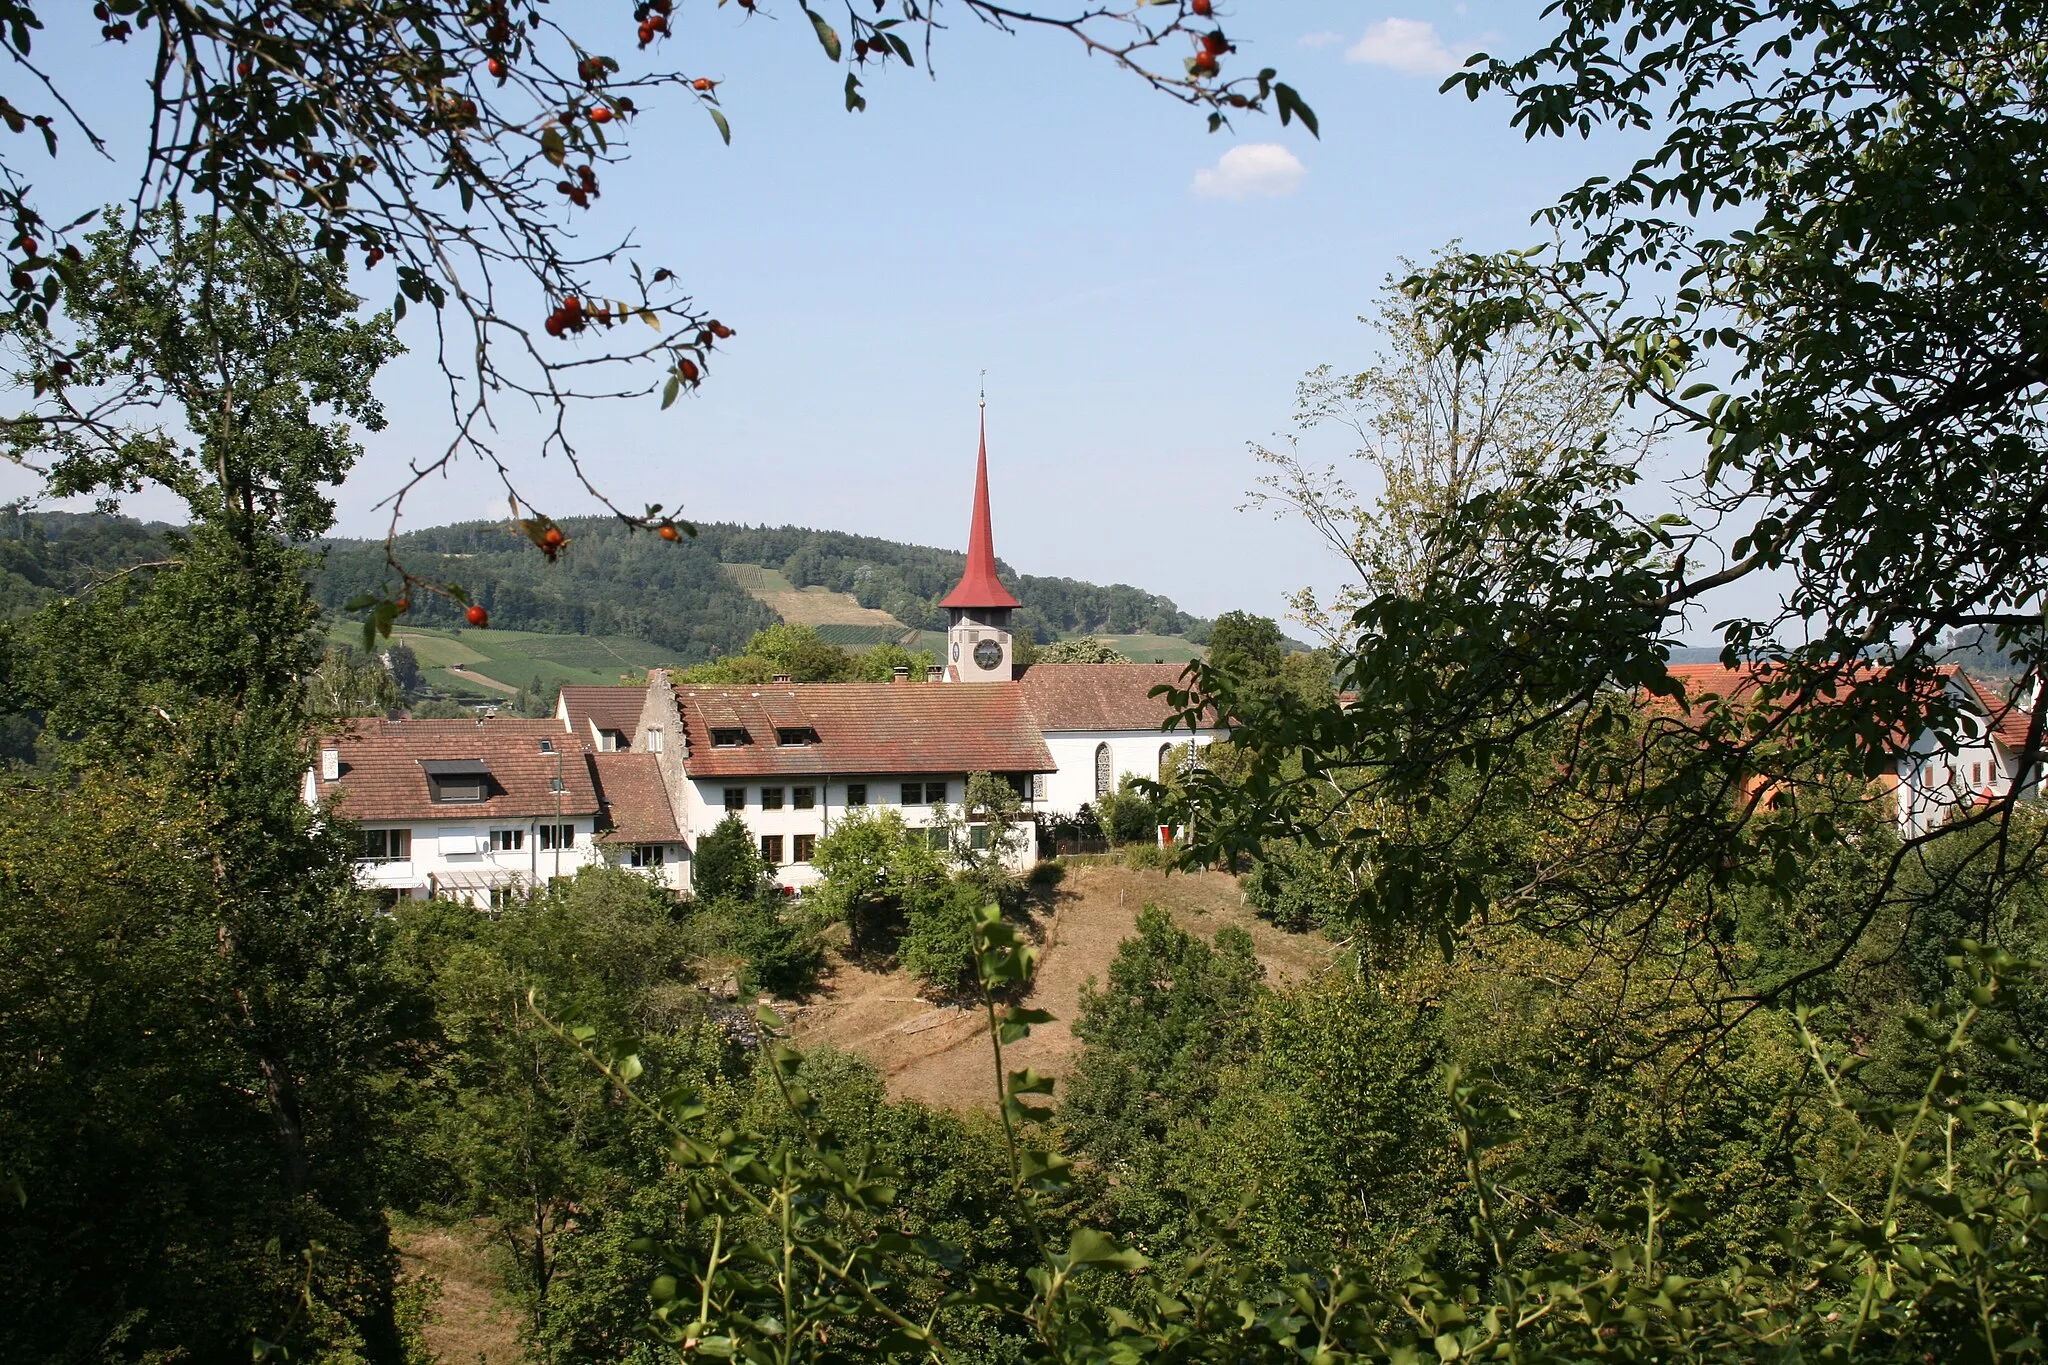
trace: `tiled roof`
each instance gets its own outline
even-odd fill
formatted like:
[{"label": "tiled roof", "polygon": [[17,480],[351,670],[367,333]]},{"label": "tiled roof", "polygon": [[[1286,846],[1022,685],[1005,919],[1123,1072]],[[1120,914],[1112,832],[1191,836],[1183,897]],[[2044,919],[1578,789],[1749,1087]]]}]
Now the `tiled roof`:
[{"label": "tiled roof", "polygon": [[[320,747],[339,749],[340,775],[338,782],[318,781],[320,798],[336,797],[341,815],[359,821],[488,819],[598,814],[599,802],[589,763],[590,744],[564,732],[558,720],[492,719],[486,721],[409,719],[405,720],[358,719],[320,740]],[[489,769],[488,799],[477,803],[433,803],[422,762],[479,760]],[[556,793],[551,785],[559,772],[564,790]],[[548,741],[556,752],[542,751],[542,740]]]},{"label": "tiled roof", "polygon": [[1045,731],[1160,729],[1171,712],[1164,698],[1149,695],[1154,686],[1181,684],[1184,664],[1065,664],[1034,664],[1022,671],[1019,680],[1031,711]]},{"label": "tiled roof", "polygon": [[[1695,705],[1706,697],[1721,697],[1738,708],[1749,704],[1749,694],[1754,693],[1767,676],[1772,665],[1747,663],[1730,668],[1715,663],[1672,665],[1667,671],[1684,685],[1687,700]],[[1936,681],[1929,686],[1936,690],[1959,681],[1979,703],[1991,720],[1995,735],[2014,749],[2022,746],[2029,715],[1978,682],[1956,665],[1939,665],[1934,670]],[[1852,694],[1856,687],[1880,679],[1880,665],[1860,662],[1836,670],[1832,688],[1818,683],[1809,705],[1823,706]],[[1895,729],[1888,737],[1890,745],[1907,748],[1916,737]],[[1669,710],[1671,704],[1660,699],[1654,709]]]},{"label": "tiled roof", "polygon": [[680,843],[682,835],[672,809],[656,755],[619,751],[592,754],[606,820],[605,839],[622,843]]},{"label": "tiled roof", "polygon": [[[1050,772],[1056,769],[1019,686],[1007,683],[840,684],[675,688],[689,743],[686,767],[691,777],[813,775],[947,774],[973,772]],[[776,729],[806,726],[817,732],[818,743],[784,747],[777,743]],[[714,728],[744,728],[752,742],[742,746],[713,747],[710,732]]]},{"label": "tiled roof", "polygon": [[589,725],[621,732],[631,737],[637,730],[647,692],[645,686],[565,685],[560,689],[560,704],[566,712],[569,726],[578,737],[589,737]]},{"label": "tiled roof", "polygon": [[2031,679],[2023,678],[2013,681],[2009,692],[2001,692],[1997,687],[1968,677],[1971,686],[1990,720],[1994,736],[2010,750],[2016,752],[2025,748],[2033,713],[2022,708],[2020,702],[2032,687]]}]

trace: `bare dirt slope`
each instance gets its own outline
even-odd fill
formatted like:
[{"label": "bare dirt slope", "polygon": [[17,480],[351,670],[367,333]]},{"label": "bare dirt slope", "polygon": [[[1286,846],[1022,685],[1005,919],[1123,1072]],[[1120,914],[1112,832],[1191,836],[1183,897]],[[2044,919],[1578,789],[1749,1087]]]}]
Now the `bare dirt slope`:
[{"label": "bare dirt slope", "polygon": [[[1320,938],[1285,933],[1258,919],[1244,905],[1235,879],[1221,873],[1169,874],[1105,864],[1075,866],[1036,921],[1042,954],[1035,988],[1027,1004],[1052,1012],[1056,1019],[1005,1053],[1011,1070],[1028,1065],[1055,1077],[1067,1074],[1076,1045],[1070,1031],[1083,984],[1104,979],[1117,945],[1134,932],[1138,912],[1149,902],[1165,907],[1183,929],[1209,938],[1225,924],[1246,928],[1270,980],[1297,980],[1327,963],[1332,947]],[[891,1096],[952,1108],[994,1107],[997,1083],[981,1015],[976,1011],[922,1000],[915,980],[903,971],[879,972],[841,961],[821,991],[791,1021],[800,1044],[826,1044],[863,1054],[883,1070]]]}]

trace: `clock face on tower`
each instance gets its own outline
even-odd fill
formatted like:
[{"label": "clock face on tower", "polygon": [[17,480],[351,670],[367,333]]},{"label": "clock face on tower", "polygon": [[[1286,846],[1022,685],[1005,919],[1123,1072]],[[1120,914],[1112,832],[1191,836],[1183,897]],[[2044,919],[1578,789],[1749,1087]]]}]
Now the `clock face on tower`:
[{"label": "clock face on tower", "polygon": [[984,671],[996,669],[1002,661],[1003,653],[1000,643],[993,640],[984,640],[975,646],[973,657],[976,664]]}]

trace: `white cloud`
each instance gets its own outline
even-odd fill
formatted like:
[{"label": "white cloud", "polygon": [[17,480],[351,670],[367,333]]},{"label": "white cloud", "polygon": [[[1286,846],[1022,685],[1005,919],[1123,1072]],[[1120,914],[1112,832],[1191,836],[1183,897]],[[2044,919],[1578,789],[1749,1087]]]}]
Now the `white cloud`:
[{"label": "white cloud", "polygon": [[1431,23],[1422,20],[1388,18],[1370,26],[1360,40],[1346,52],[1347,61],[1383,66],[1412,75],[1444,75],[1461,65],[1451,54]]},{"label": "white cloud", "polygon": [[1345,35],[1332,31],[1321,31],[1304,35],[1297,41],[1300,46],[1312,48],[1320,48],[1345,41]]},{"label": "white cloud", "polygon": [[1274,197],[1289,195],[1299,188],[1307,173],[1302,163],[1285,147],[1275,143],[1255,143],[1236,146],[1225,152],[1214,167],[1200,169],[1195,174],[1192,185],[1193,192],[1204,197],[1239,199],[1253,196]]}]

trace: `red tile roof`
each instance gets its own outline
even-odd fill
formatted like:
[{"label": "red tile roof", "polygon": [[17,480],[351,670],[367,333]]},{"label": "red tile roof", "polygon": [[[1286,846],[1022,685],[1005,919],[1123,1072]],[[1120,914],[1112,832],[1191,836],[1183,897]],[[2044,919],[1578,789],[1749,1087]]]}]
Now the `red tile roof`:
[{"label": "red tile roof", "polygon": [[683,837],[674,814],[655,754],[618,751],[592,754],[607,826],[600,837],[619,843],[680,843]]},{"label": "red tile roof", "polygon": [[565,685],[560,690],[561,705],[566,710],[569,726],[578,737],[588,738],[590,723],[600,728],[622,732],[630,738],[636,734],[647,691],[645,686]]},{"label": "red tile roof", "polygon": [[[692,777],[809,775],[951,774],[973,772],[1050,772],[1056,769],[1020,687],[1006,683],[837,684],[675,688],[688,740],[686,767]],[[746,729],[750,744],[714,748],[711,729]],[[779,746],[777,728],[815,730],[816,744]]]},{"label": "red tile roof", "polygon": [[[1739,707],[1746,705],[1749,694],[1755,692],[1772,667],[1768,664],[1744,664],[1731,668],[1715,663],[1671,665],[1668,672],[1684,685],[1688,701],[1695,704],[1707,697],[1720,697]],[[1983,708],[1998,739],[2014,750],[2023,747],[2030,714],[2019,709],[2015,701],[2003,696],[1968,675],[1957,665],[1938,665],[1933,672],[1944,683],[1960,681]],[[1839,696],[1879,676],[1879,665],[1862,663],[1842,667],[1837,673],[1833,696]],[[1896,731],[1888,737],[1893,745],[1907,747],[1916,737]],[[1821,690],[1809,704],[1824,705],[1831,699],[1829,693]],[[1658,709],[1669,709],[1671,704],[1660,699]]]},{"label": "red tile roof", "polygon": [[2030,678],[2016,679],[2006,691],[1964,675],[1984,708],[1996,738],[2010,750],[2016,752],[2024,749],[2033,717],[2031,712],[2021,707],[2021,700],[2029,695],[2032,685]]},{"label": "red tile roof", "polygon": [[1149,695],[1154,686],[1181,684],[1185,666],[1180,664],[1053,664],[1034,664],[1022,671],[1018,679],[1033,715],[1045,731],[1160,729],[1171,712],[1164,698]]},{"label": "red tile roof", "polygon": [[[320,747],[339,749],[341,777],[336,782],[317,781],[320,799],[335,798],[340,814],[356,821],[445,820],[597,815],[600,805],[588,758],[591,745],[565,733],[557,720],[493,719],[482,721],[357,719],[321,740]],[[488,799],[479,803],[433,803],[422,762],[478,759],[489,769]],[[558,773],[564,785],[559,794],[551,786]],[[556,752],[543,752],[541,741],[548,741]]]}]

